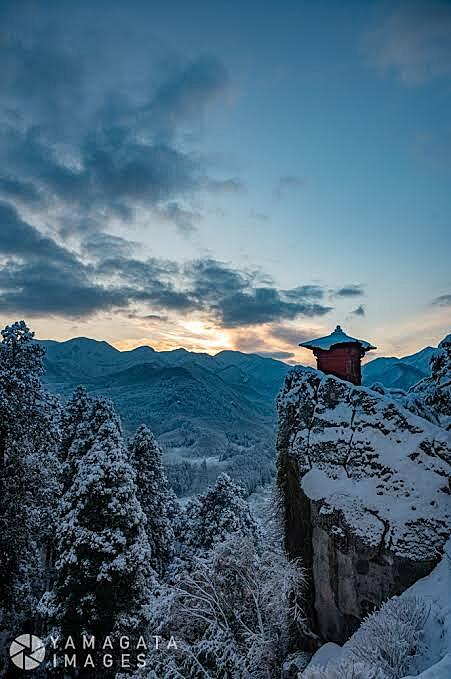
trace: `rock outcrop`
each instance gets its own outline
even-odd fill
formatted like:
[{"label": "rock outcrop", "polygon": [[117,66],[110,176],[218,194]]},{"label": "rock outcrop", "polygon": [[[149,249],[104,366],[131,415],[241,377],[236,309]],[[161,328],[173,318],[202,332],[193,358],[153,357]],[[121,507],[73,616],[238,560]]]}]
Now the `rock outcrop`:
[{"label": "rock outcrop", "polygon": [[449,431],[451,430],[451,334],[442,340],[438,346],[438,351],[433,357],[431,361],[431,375],[423,379],[417,384],[410,388],[409,393],[409,397],[421,403],[421,405],[429,414],[429,419],[435,422]]},{"label": "rock outcrop", "polygon": [[421,380],[410,388],[408,392],[401,389],[388,388],[379,383],[372,384],[371,389],[394,400],[405,408],[439,426],[451,431],[451,335],[449,335],[440,342],[431,359],[430,364],[431,374]]},{"label": "rock outcrop", "polygon": [[296,367],[288,374],[278,400],[279,423],[278,444],[278,478],[285,528],[285,544],[290,557],[301,557],[310,575],[306,611],[314,631],[325,641],[343,642],[350,636],[364,616],[388,598],[399,593],[430,572],[439,560],[451,527],[450,478],[451,466],[451,434],[444,429],[402,407],[395,399],[363,387],[358,387],[312,369]]}]

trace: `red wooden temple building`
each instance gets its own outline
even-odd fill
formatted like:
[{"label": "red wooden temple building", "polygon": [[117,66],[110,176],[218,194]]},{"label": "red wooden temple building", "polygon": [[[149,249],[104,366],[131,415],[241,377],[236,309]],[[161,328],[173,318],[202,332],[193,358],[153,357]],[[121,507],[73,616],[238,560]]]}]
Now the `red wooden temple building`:
[{"label": "red wooden temple building", "polygon": [[377,348],[366,341],[354,338],[347,335],[338,324],[335,329],[330,335],[316,339],[301,343],[299,346],[312,350],[317,360],[317,368],[325,373],[334,375],[340,378],[351,382],[357,385],[361,385],[361,360],[367,351]]}]

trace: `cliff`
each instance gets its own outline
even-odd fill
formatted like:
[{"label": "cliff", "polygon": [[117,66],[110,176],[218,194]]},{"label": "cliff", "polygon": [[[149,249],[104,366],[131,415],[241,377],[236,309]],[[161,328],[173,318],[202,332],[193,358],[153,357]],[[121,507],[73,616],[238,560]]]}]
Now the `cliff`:
[{"label": "cliff", "polygon": [[314,630],[326,641],[344,642],[356,628],[363,617],[388,598],[403,591],[431,571],[439,560],[451,526],[450,486],[451,436],[445,429],[409,411],[391,397],[363,387],[358,387],[312,369],[296,367],[288,374],[278,399],[279,426],[278,439],[278,479],[284,523],[286,548],[291,557],[301,556],[310,575],[309,600],[305,609]]}]

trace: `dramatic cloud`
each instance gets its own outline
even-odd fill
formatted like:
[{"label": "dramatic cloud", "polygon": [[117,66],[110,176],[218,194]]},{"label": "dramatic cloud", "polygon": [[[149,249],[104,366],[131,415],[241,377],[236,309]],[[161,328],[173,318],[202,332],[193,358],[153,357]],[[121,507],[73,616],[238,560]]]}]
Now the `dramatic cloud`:
[{"label": "dramatic cloud", "polygon": [[17,312],[29,314],[41,314],[82,315],[127,304],[127,291],[119,288],[106,288],[92,282],[90,269],[81,263],[75,255],[40,233],[30,225],[21,220],[9,206],[0,204],[0,253],[2,260],[0,267],[0,310],[6,312]]},{"label": "dramatic cloud", "polygon": [[433,300],[432,304],[444,307],[451,306],[451,294],[446,294],[439,296]]},{"label": "dramatic cloud", "polygon": [[360,296],[364,295],[364,290],[362,284],[351,284],[338,289],[333,294],[339,297],[353,297]]},{"label": "dramatic cloud", "polygon": [[378,23],[377,27],[370,31],[365,38],[364,45],[371,63],[383,72],[392,71],[406,84],[416,85],[435,78],[451,76],[451,4],[447,1],[425,0],[403,1]]},{"label": "dramatic cloud", "polygon": [[[194,231],[202,216],[190,205],[199,192],[236,192],[244,189],[240,178],[211,176],[208,164],[187,140],[200,134],[208,108],[228,91],[229,77],[224,65],[215,56],[205,55],[189,60],[171,59],[155,74],[151,49],[142,34],[122,55],[124,72],[112,78],[110,61],[116,48],[109,32],[120,38],[122,31],[120,8],[106,18],[82,3],[62,17],[53,3],[51,11],[43,7],[37,13],[15,12],[12,6],[0,8],[0,20],[10,29],[3,31],[0,41],[2,80],[0,88],[0,163],[7,173],[0,171],[0,198],[16,206],[25,207],[60,229],[63,235],[105,230],[105,221],[112,218],[129,222],[140,208],[145,208],[157,218],[171,222],[185,235]],[[146,5],[140,5],[143,23],[146,19]]]},{"label": "dramatic cloud", "polygon": [[355,309],[351,311],[351,315],[363,317],[366,313],[364,305],[360,305],[355,308]]},{"label": "dramatic cloud", "polygon": [[203,260],[193,264],[188,273],[193,281],[193,291],[200,304],[207,304],[220,320],[224,327],[237,327],[243,325],[263,324],[284,319],[292,319],[298,316],[322,316],[332,309],[311,300],[320,297],[318,286],[302,286],[289,290],[280,290],[270,285],[260,286],[261,274],[257,273],[242,272],[225,266],[213,260]]},{"label": "dramatic cloud", "polygon": [[323,315],[331,311],[331,307],[327,307],[316,303],[305,302],[300,299],[296,302],[292,301],[282,292],[274,288],[256,288],[249,291],[236,293],[230,296],[221,299],[218,309],[223,325],[227,327],[267,323],[284,319],[293,319],[299,316],[310,317]]},{"label": "dramatic cloud", "polygon": [[322,296],[318,286],[302,286],[287,290],[281,290],[272,285],[268,276],[260,272],[242,271],[212,259],[200,259],[181,265],[175,261],[158,258],[139,259],[132,256],[133,244],[108,234],[97,233],[84,240],[81,252],[71,251],[20,218],[16,211],[6,204],[0,204],[0,310],[38,315],[46,313],[69,317],[87,315],[108,309],[127,309],[133,304],[140,304],[140,317],[153,317],[161,312],[173,311],[183,314],[197,312],[205,314],[223,327],[233,328],[241,326],[257,325],[305,316],[322,316],[332,309],[315,301]]}]

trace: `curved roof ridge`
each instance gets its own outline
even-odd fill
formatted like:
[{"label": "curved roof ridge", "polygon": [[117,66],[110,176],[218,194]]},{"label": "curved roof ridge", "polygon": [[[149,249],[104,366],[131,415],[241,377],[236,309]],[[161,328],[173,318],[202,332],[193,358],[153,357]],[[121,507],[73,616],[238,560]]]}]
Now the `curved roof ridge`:
[{"label": "curved roof ridge", "polygon": [[340,325],[337,325],[334,331],[330,335],[322,337],[298,344],[300,346],[305,348],[314,349],[329,350],[333,346],[340,344],[357,343],[366,351],[378,348],[377,347],[366,341],[349,336],[343,331]]}]

